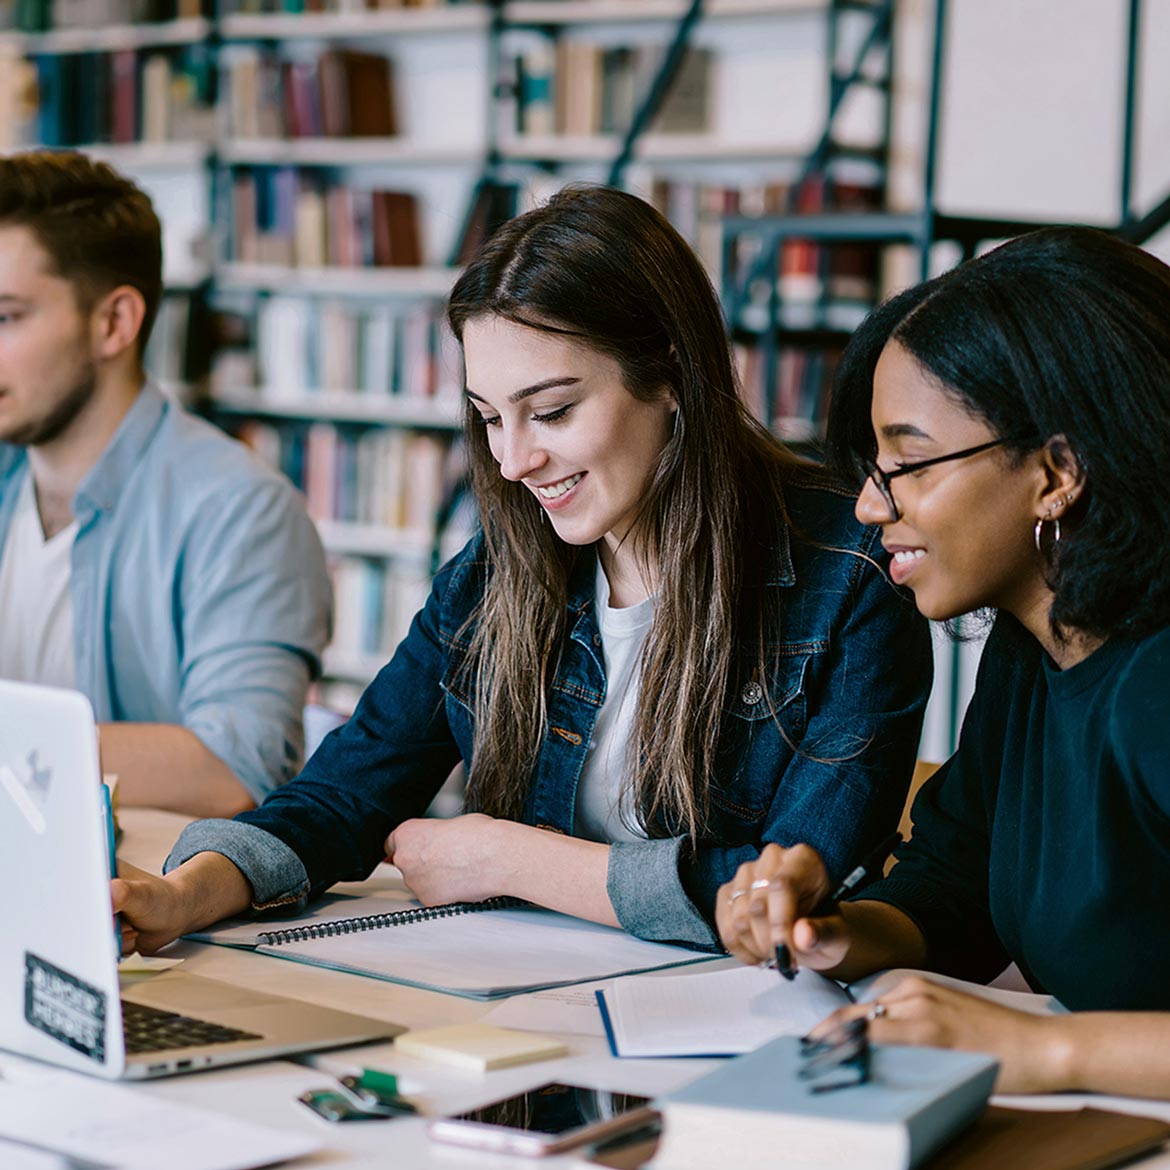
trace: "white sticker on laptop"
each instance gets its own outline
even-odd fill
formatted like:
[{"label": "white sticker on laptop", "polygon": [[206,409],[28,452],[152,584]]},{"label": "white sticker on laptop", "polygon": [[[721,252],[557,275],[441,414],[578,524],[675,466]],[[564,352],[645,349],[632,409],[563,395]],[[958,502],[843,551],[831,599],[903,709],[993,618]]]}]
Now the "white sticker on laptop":
[{"label": "white sticker on laptop", "polygon": [[47,826],[44,811],[52,778],[52,768],[39,766],[38,751],[31,751],[26,760],[28,768],[27,776],[21,777],[8,764],[0,764],[0,785],[36,833],[43,834]]},{"label": "white sticker on laptop", "polygon": [[26,952],[25,997],[25,1019],[32,1026],[98,1063],[106,1063],[105,1032],[107,1009],[106,994],[30,952]]}]

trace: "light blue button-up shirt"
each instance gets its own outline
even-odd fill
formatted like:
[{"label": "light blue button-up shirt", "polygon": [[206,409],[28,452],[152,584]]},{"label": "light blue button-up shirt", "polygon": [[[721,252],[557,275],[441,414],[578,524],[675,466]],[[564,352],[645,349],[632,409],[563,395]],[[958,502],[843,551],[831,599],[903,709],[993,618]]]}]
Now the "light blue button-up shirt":
[{"label": "light blue button-up shirt", "polygon": [[[72,504],[79,528],[72,551],[71,585],[76,685],[92,702],[98,720],[177,724],[187,727],[235,773],[256,801],[297,772],[303,751],[302,712],[307,684],[319,671],[321,653],[329,635],[331,595],[321,543],[291,483],[264,467],[244,446],[171,403],[149,384],[145,385],[101,457],[82,482]],[[0,444],[0,550],[4,544],[28,465],[24,449]],[[19,615],[3,613],[0,620],[19,620]]]}]

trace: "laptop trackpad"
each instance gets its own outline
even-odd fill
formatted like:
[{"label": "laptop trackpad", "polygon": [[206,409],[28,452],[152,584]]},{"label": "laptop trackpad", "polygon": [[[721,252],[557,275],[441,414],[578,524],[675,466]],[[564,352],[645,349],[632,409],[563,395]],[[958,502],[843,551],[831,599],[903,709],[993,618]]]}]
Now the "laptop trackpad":
[{"label": "laptop trackpad", "polygon": [[122,999],[167,1011],[200,1016],[227,1010],[271,1005],[274,999],[272,995],[177,971],[165,971],[143,980],[124,983],[121,989]]}]

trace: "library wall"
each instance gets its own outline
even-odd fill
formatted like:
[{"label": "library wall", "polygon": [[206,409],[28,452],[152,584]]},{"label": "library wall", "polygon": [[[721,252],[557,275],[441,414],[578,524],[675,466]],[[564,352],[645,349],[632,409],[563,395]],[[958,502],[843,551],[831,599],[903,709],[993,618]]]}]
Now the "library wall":
[{"label": "library wall", "polygon": [[[523,210],[572,179],[602,180],[667,41],[682,0],[558,0],[507,4],[495,78],[486,7],[469,0],[224,0],[217,14],[193,0],[0,0],[0,150],[43,142],[85,145],[141,180],[164,220],[167,293],[149,355],[151,371],[176,395],[202,394],[202,407],[303,489],[332,559],[339,614],[324,697],[345,708],[394,648],[438,558],[452,552],[474,521],[459,493],[460,357],[441,327],[441,301],[489,215]],[[936,199],[942,211],[1106,223],[1118,220],[1126,0],[950,0]],[[804,155],[822,134],[827,108],[828,4],[777,0],[709,0],[675,94],[641,140],[623,182],[668,213],[719,279],[724,215],[781,212]],[[772,325],[762,304],[735,341],[749,399],[786,439],[816,438],[839,347],[876,297],[917,278],[917,259],[898,248],[824,262],[816,247],[786,242],[776,276],[790,327],[819,322],[836,339],[820,354],[790,346],[772,370],[758,361],[759,339]],[[933,0],[898,0],[888,164],[848,160],[834,171],[831,193],[805,192],[797,210],[878,207],[883,187],[893,210],[921,207]],[[1170,73],[1159,66],[1170,51],[1170,4],[1145,4],[1134,200],[1141,211],[1170,190]],[[938,686],[923,754],[938,759],[948,751],[978,657],[978,641],[958,647],[938,641]],[[838,145],[883,154],[883,107],[877,89],[851,90],[835,125]],[[468,214],[487,148],[496,148],[498,191]],[[839,23],[838,61],[851,57],[869,19],[855,13]],[[935,268],[953,263],[953,249],[938,247]],[[1153,249],[1170,258],[1170,232]]]}]

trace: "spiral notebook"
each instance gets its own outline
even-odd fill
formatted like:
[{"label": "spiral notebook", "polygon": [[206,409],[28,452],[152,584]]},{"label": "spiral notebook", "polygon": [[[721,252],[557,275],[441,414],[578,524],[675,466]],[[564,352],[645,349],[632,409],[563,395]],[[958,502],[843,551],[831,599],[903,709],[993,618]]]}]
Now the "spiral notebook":
[{"label": "spiral notebook", "polygon": [[207,941],[252,947],[259,953],[427,989],[483,1000],[709,960],[714,957],[685,948],[641,940],[625,932],[507,898],[498,898],[479,903],[462,903],[430,908],[420,907],[339,918],[323,917],[319,909],[308,920],[275,924],[239,923],[189,936]]}]

